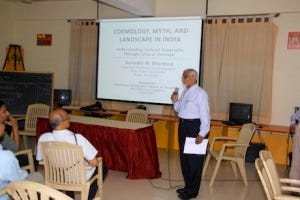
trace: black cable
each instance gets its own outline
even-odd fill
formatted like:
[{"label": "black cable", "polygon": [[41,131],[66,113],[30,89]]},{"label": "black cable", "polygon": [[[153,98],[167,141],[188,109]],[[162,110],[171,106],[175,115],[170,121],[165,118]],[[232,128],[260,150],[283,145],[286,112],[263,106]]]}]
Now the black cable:
[{"label": "black cable", "polygon": [[[166,188],[158,186],[155,186],[153,182],[152,183],[153,179],[151,179],[149,180],[151,185],[152,185],[153,188],[157,189],[168,190],[172,190],[178,188],[182,186],[183,188],[183,185],[178,185],[174,186],[172,185],[172,181],[183,181],[183,179],[180,180],[176,179],[171,179],[170,161],[170,154],[171,152],[169,147],[168,146],[167,163],[167,171],[168,177],[166,178],[158,178],[162,180],[167,180],[169,185],[170,186]],[[168,139],[169,141],[169,138]]]}]

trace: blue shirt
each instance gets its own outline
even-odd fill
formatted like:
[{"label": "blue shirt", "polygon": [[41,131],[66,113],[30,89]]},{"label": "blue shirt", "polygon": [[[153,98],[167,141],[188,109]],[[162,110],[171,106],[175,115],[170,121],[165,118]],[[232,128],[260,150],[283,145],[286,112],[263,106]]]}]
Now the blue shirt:
[{"label": "blue shirt", "polygon": [[[27,171],[25,170],[21,170],[19,165],[18,161],[15,156],[14,153],[9,150],[3,150],[3,148],[1,144],[0,145],[0,189],[2,189],[7,186],[10,182],[22,180],[26,180],[25,179],[28,175]],[[0,198],[0,200],[4,200],[8,199],[8,195],[1,195]]]},{"label": "blue shirt", "polygon": [[178,114],[179,117],[185,119],[200,119],[201,123],[200,127],[200,131],[198,134],[204,137],[206,136],[210,129],[210,113],[208,97],[206,91],[197,85],[193,85],[193,86],[189,88],[185,88],[183,92],[177,102],[174,103],[174,110],[179,113]]}]

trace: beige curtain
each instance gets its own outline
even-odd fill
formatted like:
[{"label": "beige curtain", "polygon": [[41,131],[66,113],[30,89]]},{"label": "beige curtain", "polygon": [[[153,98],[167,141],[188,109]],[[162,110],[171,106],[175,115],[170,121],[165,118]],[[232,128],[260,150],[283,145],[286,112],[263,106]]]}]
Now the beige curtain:
[{"label": "beige curtain", "polygon": [[69,62],[70,63],[69,70],[69,86],[72,91],[72,104],[81,106],[95,103],[96,72],[97,56],[97,49],[98,25],[94,22],[84,21],[75,21],[71,23],[71,34]]},{"label": "beige curtain", "polygon": [[238,17],[218,18],[206,19],[204,26],[204,42],[203,83],[203,87],[207,90],[210,99],[211,115],[212,119],[224,120],[228,119],[229,103],[232,102],[248,103],[253,104],[253,121],[257,123],[269,123],[271,115],[272,95],[272,81],[274,53],[276,38],[278,30],[276,26],[273,22],[273,17]]}]

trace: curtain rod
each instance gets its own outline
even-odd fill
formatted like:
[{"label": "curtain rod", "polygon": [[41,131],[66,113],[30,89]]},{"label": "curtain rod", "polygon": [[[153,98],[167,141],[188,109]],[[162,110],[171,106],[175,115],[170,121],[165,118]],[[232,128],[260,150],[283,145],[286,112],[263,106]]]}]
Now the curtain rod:
[{"label": "curtain rod", "polygon": [[97,22],[98,19],[70,19],[66,21],[69,22],[94,22],[98,23],[98,20]]},{"label": "curtain rod", "polygon": [[[260,14],[252,14],[236,15],[209,15],[205,17],[207,19],[219,17],[221,18],[224,17],[224,18],[227,17],[255,17],[259,16],[263,17],[264,16],[268,16],[273,15],[275,17],[279,17],[280,15],[280,13],[272,13],[266,14],[268,13],[264,13]],[[99,23],[98,19],[70,19],[66,21],[69,22],[74,22],[72,21],[79,22],[94,22]]]},{"label": "curtain rod", "polygon": [[209,19],[210,18],[222,17],[220,18],[225,17],[223,18],[228,17],[255,17],[260,16],[260,17],[273,15],[275,17],[279,17],[280,15],[280,13],[264,13],[260,14],[252,14],[236,15],[213,15],[207,16],[205,17]]}]

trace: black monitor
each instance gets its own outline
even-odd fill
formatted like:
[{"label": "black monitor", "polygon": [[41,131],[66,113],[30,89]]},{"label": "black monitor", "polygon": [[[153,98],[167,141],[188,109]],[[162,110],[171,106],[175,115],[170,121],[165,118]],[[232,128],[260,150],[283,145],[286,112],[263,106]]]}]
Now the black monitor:
[{"label": "black monitor", "polygon": [[229,114],[229,121],[231,121],[237,124],[251,123],[252,121],[252,116],[253,106],[252,104],[240,103],[230,103]]},{"label": "black monitor", "polygon": [[71,94],[71,90],[65,89],[54,89],[54,105],[57,106],[64,106],[71,105],[71,98],[72,98]]}]

